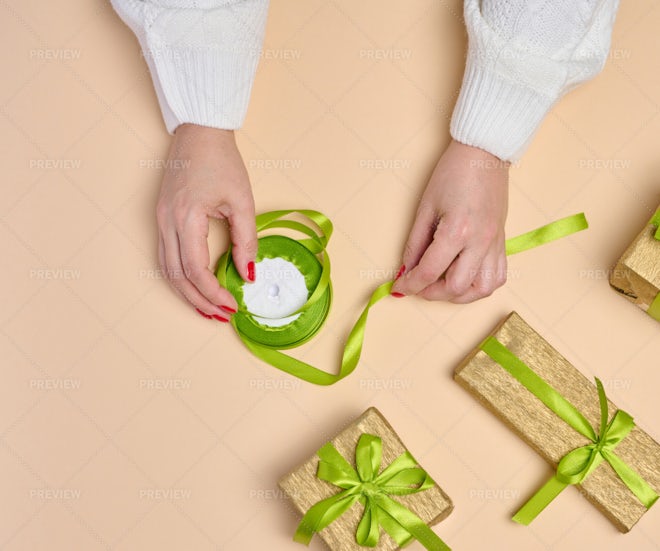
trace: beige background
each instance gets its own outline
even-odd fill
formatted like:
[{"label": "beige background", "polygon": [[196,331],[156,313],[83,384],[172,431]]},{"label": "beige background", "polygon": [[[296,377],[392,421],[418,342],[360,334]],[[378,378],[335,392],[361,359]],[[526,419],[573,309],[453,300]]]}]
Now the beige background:
[{"label": "beige background", "polygon": [[[455,502],[456,510],[436,531],[456,549],[660,549],[660,512],[655,508],[625,537],[572,488],[527,529],[510,522],[510,513],[551,473],[543,461],[452,380],[453,368],[503,316],[514,308],[585,374],[601,376],[613,401],[630,411],[642,427],[659,439],[659,325],[607,287],[607,271],[660,202],[658,156],[660,77],[657,70],[660,6],[653,0],[624,1],[615,26],[612,53],[602,76],[566,97],[549,115],[525,158],[511,172],[509,236],[584,209],[592,225],[589,231],[511,259],[509,283],[489,299],[463,307],[410,299],[383,301],[372,314],[362,363],[352,377],[329,389],[298,382],[251,358],[229,327],[202,318],[172,293],[157,271],[154,205],[168,143],[145,64],[133,36],[102,0],[70,0],[66,3],[0,0],[3,78],[0,87],[3,181],[0,211],[2,250],[0,429],[0,547],[4,550],[207,550],[298,549],[290,539],[298,520],[277,490],[276,481],[371,404],[380,408],[408,446]],[[276,0],[271,8],[265,47],[246,124],[238,138],[252,179],[258,211],[292,207],[317,208],[331,217],[338,229],[331,243],[336,300],[324,332],[298,354],[321,367],[335,371],[343,339],[370,291],[396,271],[419,193],[448,137],[448,119],[460,82],[466,41],[459,0],[370,1]],[[213,259],[222,252],[226,238],[218,224],[212,238]]]}]

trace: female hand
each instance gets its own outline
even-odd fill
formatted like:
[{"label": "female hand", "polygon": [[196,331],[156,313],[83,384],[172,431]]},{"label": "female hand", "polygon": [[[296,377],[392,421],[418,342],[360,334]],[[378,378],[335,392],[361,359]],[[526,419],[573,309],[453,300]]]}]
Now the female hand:
[{"label": "female hand", "polygon": [[233,260],[242,278],[247,281],[254,281],[254,260],[257,249],[254,202],[247,172],[235,142],[233,132],[184,123],[177,128],[172,143],[157,205],[157,217],[159,232],[159,259],[161,268],[172,286],[205,317],[226,322],[237,307],[236,301],[226,289],[220,287],[214,274],[209,267],[210,260],[208,246],[209,217],[227,220],[230,228]]},{"label": "female hand", "polygon": [[402,270],[392,289],[393,296],[417,295],[430,300],[443,300],[459,303],[467,303],[489,295],[506,281],[507,266],[505,252],[504,226],[508,201],[508,164],[483,150],[452,141],[438,162],[421,199],[413,226],[405,247]]}]

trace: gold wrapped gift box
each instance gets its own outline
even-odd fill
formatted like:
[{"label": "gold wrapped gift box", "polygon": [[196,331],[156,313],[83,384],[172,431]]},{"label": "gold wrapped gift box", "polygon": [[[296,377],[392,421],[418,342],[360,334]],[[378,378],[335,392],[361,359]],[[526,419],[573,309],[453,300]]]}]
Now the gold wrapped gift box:
[{"label": "gold wrapped gift box", "polygon": [[[375,435],[382,439],[382,469],[407,450],[394,430],[377,409],[372,407],[330,441],[341,455],[354,467],[356,446],[360,437],[364,433]],[[315,455],[281,480],[278,485],[302,515],[318,502],[336,494],[341,490],[335,486],[316,477],[319,458]],[[412,495],[396,496],[396,500],[409,509],[429,525],[434,525],[449,515],[453,508],[451,500],[438,485],[434,484],[430,489]],[[347,551],[365,549],[356,543],[356,530],[364,509],[360,503],[356,503],[345,513],[318,534],[332,551]],[[389,535],[382,530],[378,546],[371,548],[381,551],[388,551],[398,549],[397,545]]]},{"label": "gold wrapped gift box", "polygon": [[[576,431],[546,406],[507,371],[478,347],[455,369],[455,379],[515,432],[555,468],[562,457],[572,450],[590,443],[587,439]],[[600,424],[600,410],[596,387],[526,323],[517,313],[513,312],[490,334],[575,406],[595,428]],[[579,485],[581,493],[599,509],[623,532],[628,532],[647,510],[617,475],[609,464],[604,461]],[[615,453],[639,474],[656,493],[660,492],[660,445],[636,425],[616,447]],[[549,506],[561,507],[560,497]],[[611,415],[617,409],[613,404],[609,403]]]},{"label": "gold wrapped gift box", "polygon": [[639,234],[617,262],[610,276],[610,284],[615,290],[641,308],[651,314],[649,309],[660,292],[660,240],[656,236],[658,225],[652,219],[645,227],[643,231]]}]

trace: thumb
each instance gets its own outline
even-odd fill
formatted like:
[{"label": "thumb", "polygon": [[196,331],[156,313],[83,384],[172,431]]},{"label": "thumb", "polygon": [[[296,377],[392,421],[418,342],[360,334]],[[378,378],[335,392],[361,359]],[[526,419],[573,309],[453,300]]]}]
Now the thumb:
[{"label": "thumb", "polygon": [[250,200],[250,205],[234,211],[227,218],[229,223],[232,246],[232,258],[238,272],[244,281],[254,282],[255,276],[255,265],[254,263],[258,246],[255,218],[254,204]]},{"label": "thumb", "polygon": [[[416,267],[429,245],[432,243],[437,223],[437,217],[434,209],[429,206],[424,207],[421,203],[404,249],[403,260],[404,274],[409,273],[412,269]],[[402,291],[403,282],[406,277],[398,277],[393,286],[392,292],[397,293]]]}]

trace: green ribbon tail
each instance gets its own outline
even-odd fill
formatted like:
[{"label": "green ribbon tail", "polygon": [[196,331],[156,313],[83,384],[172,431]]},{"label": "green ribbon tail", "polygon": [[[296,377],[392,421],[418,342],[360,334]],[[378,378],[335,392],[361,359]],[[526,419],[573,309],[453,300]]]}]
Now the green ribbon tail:
[{"label": "green ribbon tail", "polygon": [[603,450],[604,457],[623,482],[647,509],[654,505],[658,499],[658,495],[638,473],[630,467],[616,455],[607,450]]},{"label": "green ribbon tail", "polygon": [[516,237],[506,240],[506,254],[510,255],[525,251],[538,246],[555,240],[588,228],[588,223],[583,212],[556,221]]},{"label": "green ribbon tail", "polygon": [[450,549],[436,533],[420,518],[414,513],[399,503],[386,496],[379,496],[378,504],[383,515],[387,515],[392,522],[381,522],[383,527],[397,543],[401,546],[408,542],[411,536],[418,541],[426,549],[430,551],[450,551]]},{"label": "green ribbon tail", "polygon": [[569,485],[561,481],[555,476],[553,476],[524,504],[511,519],[518,523],[527,526]]},{"label": "green ribbon tail", "polygon": [[332,385],[351,374],[355,369],[359,361],[364,343],[364,337],[368,315],[372,306],[385,297],[389,295],[393,282],[389,281],[380,285],[371,295],[367,304],[352,329],[346,342],[339,372],[335,374],[326,372],[298,359],[271,348],[266,347],[252,341],[243,335],[239,335],[247,347],[256,357],[289,374],[311,383],[324,386]]},{"label": "green ribbon tail", "polygon": [[648,309],[647,312],[651,317],[660,322],[660,292],[655,297]]},{"label": "green ribbon tail", "polygon": [[360,496],[347,490],[319,502],[312,506],[303,517],[293,537],[294,541],[307,545],[311,542],[314,534],[322,530],[341,516],[357,502]]}]

